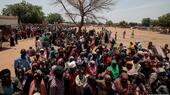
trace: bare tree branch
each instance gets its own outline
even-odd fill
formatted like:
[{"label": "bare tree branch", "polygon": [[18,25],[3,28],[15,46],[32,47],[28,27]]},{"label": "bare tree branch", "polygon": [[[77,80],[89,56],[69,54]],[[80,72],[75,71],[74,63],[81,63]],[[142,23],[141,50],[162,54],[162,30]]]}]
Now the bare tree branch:
[{"label": "bare tree branch", "polygon": [[[96,20],[100,17],[95,16],[95,13],[103,10],[107,10],[111,7],[110,6],[115,4],[115,2],[113,3],[114,0],[56,0],[56,2],[61,4],[66,12],[66,13],[77,26],[79,27],[79,31],[81,31],[81,29],[84,24],[84,20],[87,18],[94,19]],[[73,9],[74,7],[74,10],[69,11],[63,1],[67,2]],[[79,24],[76,23],[75,18],[79,15],[81,20]],[[75,13],[76,12],[78,13]]]},{"label": "bare tree branch", "polygon": [[[66,7],[63,2],[63,0],[56,0],[56,4],[58,1],[63,7],[65,11],[69,14],[70,13]],[[73,23],[77,25],[76,21],[75,21],[71,15],[69,15],[69,16],[73,22]]]}]

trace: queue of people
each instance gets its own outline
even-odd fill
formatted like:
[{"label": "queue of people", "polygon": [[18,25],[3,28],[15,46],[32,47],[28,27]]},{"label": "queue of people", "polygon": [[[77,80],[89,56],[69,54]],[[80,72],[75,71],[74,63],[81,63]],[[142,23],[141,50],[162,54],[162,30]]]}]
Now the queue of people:
[{"label": "queue of people", "polygon": [[170,68],[168,55],[170,51],[167,44],[162,49],[165,55],[165,57],[150,51],[152,51],[155,49],[153,43],[150,42],[148,48],[143,48],[140,42],[135,43],[131,42],[129,46],[125,46],[122,42],[120,45],[115,45],[116,43],[117,37],[110,42],[110,35],[108,31],[104,30],[100,32],[96,32],[95,30],[91,30],[87,32],[87,30],[83,31],[82,35],[76,35],[76,29],[72,28],[68,29],[64,29],[55,33],[45,33],[41,35],[36,36],[35,43],[35,49],[30,46],[28,50],[26,49],[22,49],[18,58],[15,59],[14,66],[16,78],[11,78],[11,73],[9,69],[5,69],[0,71],[0,95],[137,95],[160,94],[170,94]]},{"label": "queue of people", "polygon": [[13,47],[18,44],[18,40],[27,39],[28,38],[32,38],[36,36],[34,35],[39,35],[45,32],[44,31],[43,29],[42,29],[38,26],[23,26],[23,27],[12,29],[11,32],[9,40],[10,46]]}]

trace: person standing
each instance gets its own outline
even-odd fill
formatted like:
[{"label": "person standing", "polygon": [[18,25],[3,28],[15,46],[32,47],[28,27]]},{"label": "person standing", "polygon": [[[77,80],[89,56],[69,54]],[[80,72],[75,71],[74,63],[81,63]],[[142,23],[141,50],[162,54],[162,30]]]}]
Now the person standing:
[{"label": "person standing", "polygon": [[79,70],[79,74],[77,75],[75,79],[76,87],[76,94],[79,95],[83,95],[84,91],[84,87],[87,83],[87,79],[83,70]]},{"label": "person standing", "polygon": [[11,48],[13,46],[15,46],[15,38],[14,40],[15,36],[13,32],[10,37],[10,44]]},{"label": "person standing", "polygon": [[106,74],[104,77],[104,79],[100,80],[96,80],[99,90],[99,95],[116,95],[115,87],[113,81],[112,83],[112,79],[110,75]]},{"label": "person standing", "polygon": [[16,29],[14,29],[14,33],[15,37],[14,36],[15,44],[18,44],[18,30]]},{"label": "person standing", "polygon": [[18,76],[18,69],[23,68],[25,72],[29,70],[31,68],[30,65],[30,58],[27,56],[25,48],[24,50],[23,48],[20,52],[21,55],[15,60],[14,64],[15,72],[16,76]]},{"label": "person standing", "polygon": [[111,63],[111,65],[107,67],[107,71],[108,69],[109,73],[110,71],[113,78],[114,79],[115,79],[119,76],[120,72],[120,68],[116,61],[117,60],[112,60]]},{"label": "person standing", "polygon": [[40,94],[41,95],[48,95],[47,92],[46,88],[45,83],[42,77],[42,73],[41,70],[36,70],[34,74],[34,78],[31,83],[30,86],[29,90],[29,94],[28,95]]},{"label": "person standing", "polygon": [[54,67],[54,71],[53,72],[54,76],[51,76],[49,79],[48,85],[49,95],[64,95],[64,87],[63,74],[64,70],[62,66],[56,65],[52,66]]},{"label": "person standing", "polygon": [[125,37],[126,35],[126,31],[124,31],[123,34],[123,39],[127,38]]},{"label": "person standing", "polygon": [[117,31],[115,34],[115,40],[117,40]]},{"label": "person standing", "polygon": [[111,47],[114,47],[116,43],[115,39],[113,38],[111,42]]},{"label": "person standing", "polygon": [[35,42],[36,50],[38,50],[38,51],[43,47],[42,42],[39,37],[40,36],[37,36]]},{"label": "person standing", "polygon": [[134,29],[131,34],[131,38],[134,38]]},{"label": "person standing", "polygon": [[165,44],[165,45],[162,49],[166,57],[166,60],[169,61],[168,53],[169,54],[170,53],[170,49],[168,49],[168,44]]},{"label": "person standing", "polygon": [[127,73],[122,73],[119,78],[117,78],[114,82],[115,88],[118,92],[118,94],[123,95],[132,95],[133,91],[132,90],[132,86],[128,78],[128,77]]},{"label": "person standing", "polygon": [[11,73],[9,69],[4,69],[0,71],[0,95],[22,95],[23,89],[21,84],[19,80],[17,79],[19,78],[11,78]]}]

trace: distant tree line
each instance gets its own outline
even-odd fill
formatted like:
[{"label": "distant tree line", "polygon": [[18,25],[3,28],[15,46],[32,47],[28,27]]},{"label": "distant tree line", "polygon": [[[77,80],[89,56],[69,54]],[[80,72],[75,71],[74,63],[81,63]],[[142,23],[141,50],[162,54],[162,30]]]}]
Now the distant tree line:
[{"label": "distant tree line", "polygon": [[[21,23],[29,23],[38,24],[43,22],[44,21],[48,21],[50,24],[54,24],[55,22],[60,23],[64,22],[64,19],[60,14],[56,13],[51,13],[46,16],[45,15],[43,11],[41,6],[33,5],[25,1],[23,1],[20,3],[13,4],[7,5],[6,5],[5,9],[4,7],[1,14],[5,16],[18,16],[18,22]],[[141,23],[130,22],[122,21],[118,23],[114,23],[110,20],[109,20],[104,23],[100,22],[96,22],[95,20],[91,20],[85,21],[85,17],[83,21],[84,22],[80,21],[81,24],[80,27],[81,28],[83,24],[82,23],[91,24],[104,25],[104,24],[108,26],[114,26],[127,27],[142,26],[148,27],[153,26],[170,27],[170,13],[168,13],[166,14],[161,16],[157,19],[145,18],[142,19]],[[107,8],[109,5],[107,0],[105,0],[105,4],[106,2],[107,6],[104,6]],[[63,4],[64,3],[60,1],[59,3]],[[70,4],[75,3],[77,2],[73,2]],[[69,13],[70,17],[72,17],[71,14],[70,15]],[[83,15],[83,17],[85,16],[87,15]],[[100,2],[99,5],[100,3],[102,7],[102,5]],[[80,4],[82,5],[81,2]],[[80,7],[82,6],[77,6]],[[94,5],[93,7],[95,7]]]},{"label": "distant tree line", "polygon": [[153,27],[156,26],[166,27],[170,27],[170,13],[168,13],[159,17],[158,18],[158,19],[144,18],[142,19],[141,23],[131,22],[129,22],[129,23],[125,21],[121,21],[118,23],[113,23],[111,20],[107,21],[106,21],[105,25],[109,26],[113,26],[126,27],[142,26],[148,27],[153,26]]},{"label": "distant tree line", "polygon": [[154,19],[156,20],[148,18],[144,18],[142,21],[142,25],[145,26],[149,26],[147,27],[152,26],[157,26],[166,27],[170,27],[170,13],[168,13],[159,17],[157,18],[159,19]]},{"label": "distant tree line", "polygon": [[5,6],[7,7],[3,8],[2,13],[2,15],[7,16],[18,16],[18,22],[21,23],[28,23],[37,24],[41,23],[45,20],[52,24],[55,22],[60,23],[61,23],[65,20],[63,18],[60,14],[56,13],[52,13],[47,15],[49,16],[45,16],[44,11],[43,13],[42,8],[41,6],[33,5],[25,1],[21,1],[23,2],[19,3],[7,5]]}]

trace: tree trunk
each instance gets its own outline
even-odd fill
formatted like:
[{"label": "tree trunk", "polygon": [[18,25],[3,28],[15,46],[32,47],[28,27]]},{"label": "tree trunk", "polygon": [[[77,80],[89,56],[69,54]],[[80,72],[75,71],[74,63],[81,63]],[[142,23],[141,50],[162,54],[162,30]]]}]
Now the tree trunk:
[{"label": "tree trunk", "polygon": [[84,24],[84,16],[81,16],[81,21],[78,28],[78,33],[81,37],[82,33],[82,28]]}]

